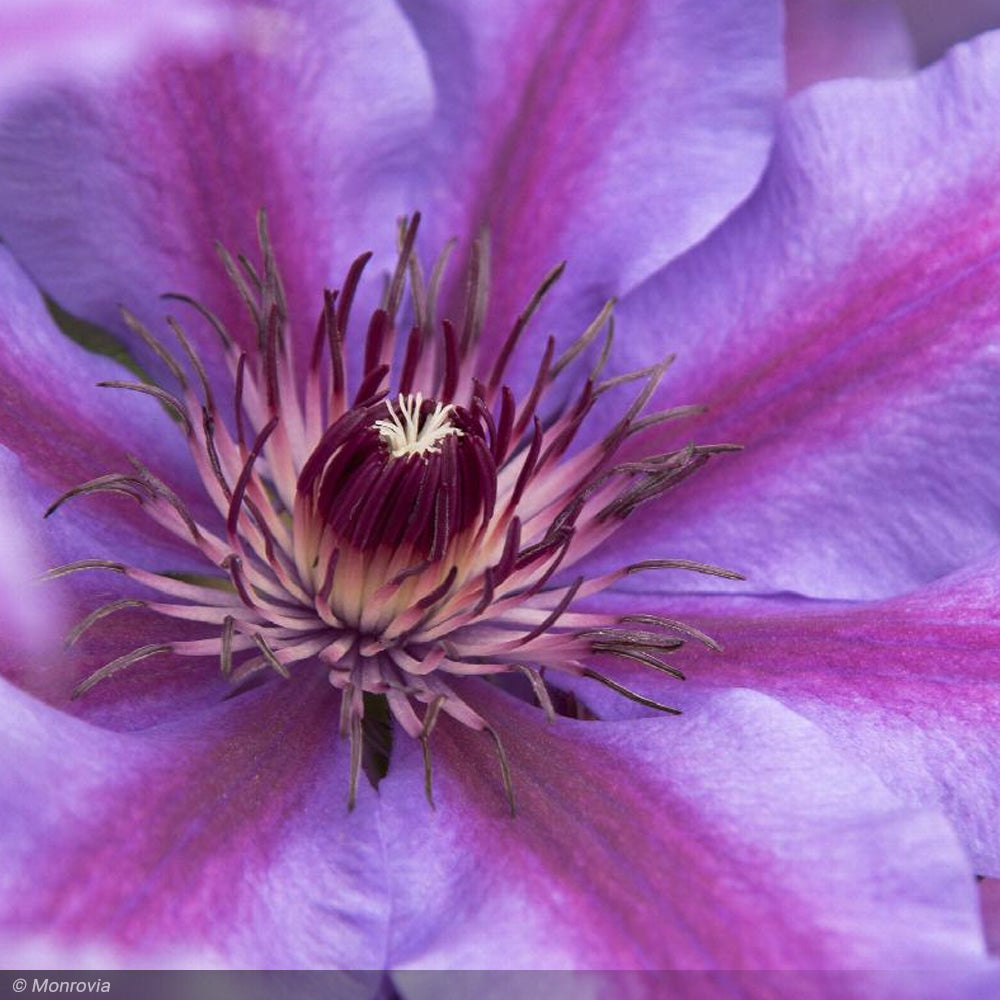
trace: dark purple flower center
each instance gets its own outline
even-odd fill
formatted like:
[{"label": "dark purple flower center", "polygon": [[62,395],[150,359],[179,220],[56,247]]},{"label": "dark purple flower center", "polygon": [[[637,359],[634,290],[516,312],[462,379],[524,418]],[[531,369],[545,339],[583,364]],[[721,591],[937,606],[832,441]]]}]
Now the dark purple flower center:
[{"label": "dark purple flower center", "polygon": [[298,493],[310,503],[314,516],[330,529],[342,543],[366,554],[381,548],[391,555],[404,548],[412,553],[413,563],[443,560],[456,539],[475,527],[485,525],[493,515],[497,489],[495,460],[487,443],[482,422],[462,406],[426,400],[419,393],[355,408],[338,419],[325,433],[298,477]]}]

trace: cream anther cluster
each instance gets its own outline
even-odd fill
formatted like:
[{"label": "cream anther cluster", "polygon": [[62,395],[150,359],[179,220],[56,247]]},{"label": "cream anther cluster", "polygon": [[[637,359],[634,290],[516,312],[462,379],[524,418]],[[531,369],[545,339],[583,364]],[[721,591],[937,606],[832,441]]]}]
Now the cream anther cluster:
[{"label": "cream anther cluster", "polygon": [[397,458],[412,455],[423,455],[439,451],[442,440],[451,435],[462,436],[462,431],[451,424],[450,415],[453,409],[452,405],[438,402],[433,410],[425,416],[421,424],[421,410],[424,402],[422,392],[405,396],[401,394],[397,397],[398,414],[389,398],[385,403],[391,418],[376,421],[374,427],[378,430],[380,437],[389,447],[392,457]]}]

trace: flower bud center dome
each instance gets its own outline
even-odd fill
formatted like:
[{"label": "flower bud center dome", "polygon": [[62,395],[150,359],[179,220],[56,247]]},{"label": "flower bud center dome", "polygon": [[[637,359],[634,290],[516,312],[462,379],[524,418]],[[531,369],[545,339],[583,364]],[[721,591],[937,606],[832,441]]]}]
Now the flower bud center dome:
[{"label": "flower bud center dome", "polygon": [[394,565],[443,560],[471,529],[484,526],[492,516],[496,495],[496,468],[480,421],[461,405],[440,403],[417,392],[350,409],[330,426],[307,461],[298,479],[298,499],[308,507],[308,519],[314,522],[313,535],[321,548],[329,536],[337,545],[368,555],[379,551]]}]

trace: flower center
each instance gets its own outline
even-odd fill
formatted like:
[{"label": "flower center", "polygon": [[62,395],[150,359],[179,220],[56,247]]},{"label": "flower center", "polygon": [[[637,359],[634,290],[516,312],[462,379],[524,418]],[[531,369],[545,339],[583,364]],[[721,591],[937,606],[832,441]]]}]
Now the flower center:
[{"label": "flower center", "polygon": [[[183,498],[135,458],[130,472],[105,474],[70,490],[52,504],[49,514],[71,497],[100,492],[124,493],[140,503],[151,518],[200,552],[213,579],[205,582],[98,558],[55,568],[50,577],[92,568],[119,572],[152,591],[150,599],[121,598],[96,609],[72,630],[70,642],[108,615],[141,604],[165,617],[204,624],[204,638],[169,639],[125,652],[83,681],[76,694],[152,655],[212,656],[237,686],[258,674],[323,670],[340,694],[339,726],[352,747],[349,804],[353,804],[363,757],[365,709],[378,697],[397,727],[422,744],[431,803],[430,739],[441,713],[494,739],[506,794],[513,808],[513,784],[498,734],[461,696],[469,678],[523,674],[546,714],[555,713],[547,684],[560,675],[593,680],[645,706],[673,713],[597,668],[613,657],[682,678],[668,658],[688,639],[715,645],[696,629],[660,614],[612,614],[580,609],[577,603],[638,572],[681,569],[738,579],[738,574],[681,559],[653,559],[589,577],[577,569],[636,509],[663,494],[730,444],[695,446],[616,461],[621,444],[661,422],[688,416],[690,407],[644,412],[670,361],[614,378],[600,377],[611,345],[611,302],[560,355],[551,336],[540,356],[530,392],[519,402],[504,380],[530,319],[563,268],[551,271],[506,336],[485,335],[487,255],[483,243],[475,246],[462,321],[438,320],[434,305],[448,250],[436,261],[427,287],[413,255],[418,218],[402,225],[400,257],[357,353],[361,379],[348,391],[350,313],[368,254],[353,263],[338,293],[327,291],[304,372],[292,346],[303,336],[291,323],[263,214],[258,221],[263,262],[258,267],[223,252],[224,263],[249,313],[251,336],[236,336],[200,303],[179,295],[221,339],[231,383],[213,385],[179,321],[167,318],[188,367],[128,313],[124,319],[161,359],[178,389],[122,380],[103,384],[151,396],[174,413],[218,523],[197,521]],[[630,384],[638,387],[634,399],[601,439],[573,448],[578,433],[600,396]],[[602,331],[606,339],[596,365],[579,377],[577,396],[549,393],[554,383],[576,368]],[[397,352],[396,335],[408,283],[409,334]]]},{"label": "flower center", "polygon": [[309,510],[302,519],[316,521],[313,532],[321,549],[327,532],[336,540],[339,552],[345,547],[368,554],[380,551],[392,564],[442,560],[475,523],[488,523],[496,497],[496,470],[481,422],[463,407],[424,399],[420,392],[350,409],[325,432],[299,474],[296,504],[305,504]]}]

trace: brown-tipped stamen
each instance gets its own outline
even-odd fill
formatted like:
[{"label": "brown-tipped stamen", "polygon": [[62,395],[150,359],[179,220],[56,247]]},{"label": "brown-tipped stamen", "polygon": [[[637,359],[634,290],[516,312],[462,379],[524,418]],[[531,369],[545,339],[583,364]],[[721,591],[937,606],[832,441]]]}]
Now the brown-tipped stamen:
[{"label": "brown-tipped stamen", "polygon": [[[717,650],[719,644],[697,628],[662,614],[585,611],[584,601],[643,572],[672,570],[740,581],[738,572],[681,558],[649,558],[597,576],[579,572],[584,557],[613,537],[638,508],[662,498],[735,444],[691,444],[642,455],[640,445],[661,425],[702,412],[692,405],[654,408],[672,358],[623,374],[606,374],[614,340],[613,299],[576,338],[560,343],[531,332],[532,321],[566,267],[549,270],[508,331],[489,329],[489,236],[483,233],[471,249],[465,285],[445,280],[455,243],[446,243],[425,277],[417,246],[419,213],[399,222],[399,257],[384,278],[381,303],[363,323],[352,316],[372,254],[357,256],[337,289],[317,289],[318,318],[302,331],[290,314],[266,216],[259,213],[259,258],[217,250],[245,310],[247,329],[230,329],[206,306],[184,294],[171,293],[220,344],[232,384],[213,382],[196,346],[195,327],[168,316],[174,350],[125,309],[122,318],[156,357],[177,388],[124,380],[105,381],[102,386],[147,394],[169,410],[183,434],[210,505],[198,504],[133,458],[130,472],[101,474],[54,499],[47,516],[71,500],[109,491],[130,497],[155,522],[205,559],[205,577],[183,577],[98,558],[50,569],[47,580],[91,569],[112,570],[161,596],[107,601],[78,622],[67,637],[72,644],[108,616],[138,608],[205,627],[205,637],[144,645],[104,664],[77,687],[75,696],[152,656],[211,657],[233,685],[266,684],[322,669],[340,698],[339,732],[349,745],[348,808],[356,807],[370,719],[384,717],[421,744],[425,795],[434,807],[431,738],[443,711],[456,724],[487,734],[495,747],[504,799],[515,814],[514,785],[498,721],[478,716],[450,681],[520,673],[547,719],[570,700],[549,690],[559,676],[585,677],[643,706],[673,715],[678,712],[591,666],[597,660],[684,679],[676,661],[688,639]],[[520,398],[509,384],[516,365],[531,381]],[[441,301],[456,299],[456,315],[439,315]],[[295,341],[310,348],[297,372]],[[381,708],[363,725],[365,700]]]}]

